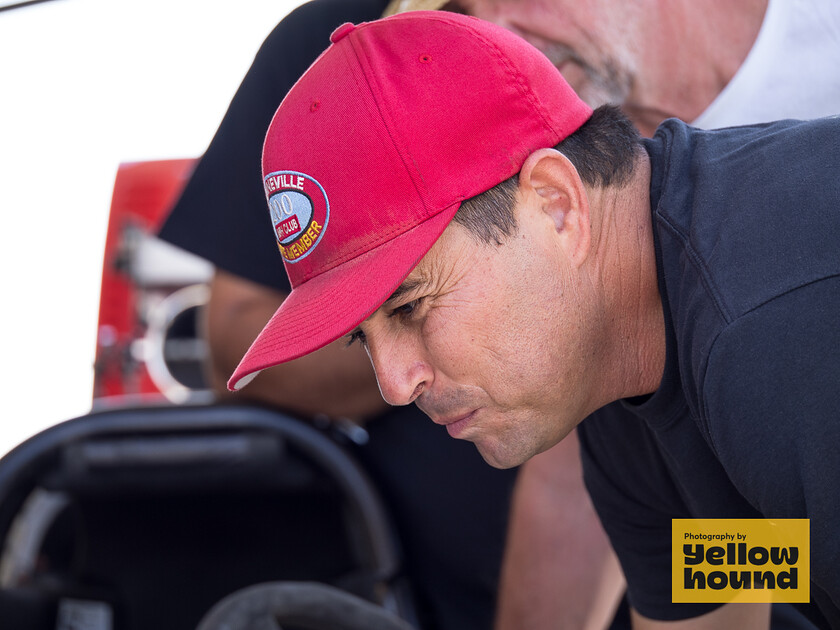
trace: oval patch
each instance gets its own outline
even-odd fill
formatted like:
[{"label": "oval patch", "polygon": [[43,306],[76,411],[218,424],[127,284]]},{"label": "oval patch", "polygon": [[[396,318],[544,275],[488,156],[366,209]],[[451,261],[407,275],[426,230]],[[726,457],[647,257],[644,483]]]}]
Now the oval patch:
[{"label": "oval patch", "polygon": [[274,233],[281,253],[287,262],[293,263],[307,257],[320,241],[329,220],[329,203],[323,187],[314,179],[304,174],[292,171],[277,171],[265,176],[264,183]]}]

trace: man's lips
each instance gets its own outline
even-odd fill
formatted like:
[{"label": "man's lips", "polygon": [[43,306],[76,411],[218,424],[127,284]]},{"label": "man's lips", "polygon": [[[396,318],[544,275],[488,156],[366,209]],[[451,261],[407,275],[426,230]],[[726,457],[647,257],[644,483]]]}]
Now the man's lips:
[{"label": "man's lips", "polygon": [[475,414],[475,410],[468,413],[456,416],[433,418],[433,422],[446,426],[447,431],[451,437],[458,438],[468,427]]}]

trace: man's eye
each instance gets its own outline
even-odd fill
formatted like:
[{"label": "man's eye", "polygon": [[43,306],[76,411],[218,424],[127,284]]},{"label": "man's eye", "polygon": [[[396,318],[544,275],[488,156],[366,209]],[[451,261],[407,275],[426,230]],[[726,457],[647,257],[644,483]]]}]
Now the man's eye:
[{"label": "man's eye", "polygon": [[356,329],[349,334],[347,343],[345,347],[349,347],[358,341],[361,345],[365,345],[366,341],[365,334],[360,329]]},{"label": "man's eye", "polygon": [[419,304],[420,300],[416,299],[396,307],[391,310],[390,317],[407,318],[411,316]]}]

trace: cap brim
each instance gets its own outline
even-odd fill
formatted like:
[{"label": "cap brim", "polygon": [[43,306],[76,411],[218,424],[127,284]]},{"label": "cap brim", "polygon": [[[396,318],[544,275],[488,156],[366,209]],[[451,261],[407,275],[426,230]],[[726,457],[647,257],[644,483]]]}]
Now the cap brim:
[{"label": "cap brim", "polygon": [[228,388],[235,391],[244,387],[263,369],[298,358],[325,346],[351,331],[368,317],[385,302],[420,261],[447,227],[459,207],[460,202],[443,210],[406,232],[359,256],[317,276],[294,288],[254,341],[229,380]]}]

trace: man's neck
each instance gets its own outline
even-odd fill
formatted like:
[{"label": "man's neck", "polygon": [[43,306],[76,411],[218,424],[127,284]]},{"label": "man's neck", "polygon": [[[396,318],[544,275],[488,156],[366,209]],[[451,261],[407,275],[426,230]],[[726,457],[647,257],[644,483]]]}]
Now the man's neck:
[{"label": "man's neck", "polygon": [[734,76],[752,49],[762,25],[769,0],[660,0],[652,4],[651,17],[644,26],[644,42],[640,50],[639,70],[630,96],[624,106],[626,112],[645,135],[651,135],[661,121],[669,117],[676,117],[688,122],[693,121],[711,104]]},{"label": "man's neck", "polygon": [[604,279],[603,286],[607,287],[607,320],[603,338],[611,340],[606,352],[610,359],[604,362],[611,369],[604,382],[610,382],[609,391],[604,392],[609,401],[651,393],[658,388],[663,375],[665,358],[665,337],[664,318],[658,284],[650,204],[650,187],[651,169],[649,157],[643,152],[639,156],[632,182],[611,194],[596,195],[595,203],[599,205],[593,227],[596,265],[592,272]]}]

